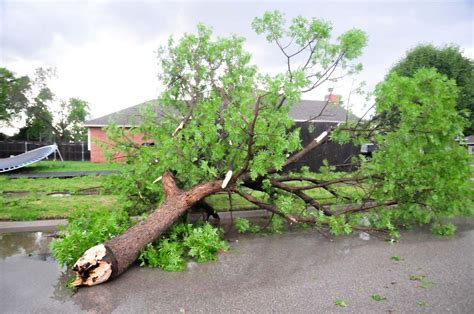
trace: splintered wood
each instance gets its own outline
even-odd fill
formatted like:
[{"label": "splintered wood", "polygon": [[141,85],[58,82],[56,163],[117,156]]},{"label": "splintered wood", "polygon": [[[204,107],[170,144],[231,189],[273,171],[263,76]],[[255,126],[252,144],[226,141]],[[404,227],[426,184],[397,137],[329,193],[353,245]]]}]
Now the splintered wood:
[{"label": "splintered wood", "polygon": [[112,273],[112,267],[110,263],[103,260],[107,252],[106,248],[103,244],[99,244],[87,250],[78,261],[74,265],[73,269],[76,273],[76,278],[72,285],[77,286],[83,285],[90,286],[99,284],[108,280]]}]

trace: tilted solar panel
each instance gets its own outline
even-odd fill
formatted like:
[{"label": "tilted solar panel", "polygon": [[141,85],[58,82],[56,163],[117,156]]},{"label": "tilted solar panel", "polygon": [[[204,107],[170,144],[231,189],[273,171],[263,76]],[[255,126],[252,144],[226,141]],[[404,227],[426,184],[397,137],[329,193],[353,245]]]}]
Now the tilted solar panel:
[{"label": "tilted solar panel", "polygon": [[45,158],[51,154],[58,149],[56,144],[53,144],[35,149],[22,154],[18,155],[8,158],[0,159],[0,173],[10,171],[21,168],[41,160]]}]

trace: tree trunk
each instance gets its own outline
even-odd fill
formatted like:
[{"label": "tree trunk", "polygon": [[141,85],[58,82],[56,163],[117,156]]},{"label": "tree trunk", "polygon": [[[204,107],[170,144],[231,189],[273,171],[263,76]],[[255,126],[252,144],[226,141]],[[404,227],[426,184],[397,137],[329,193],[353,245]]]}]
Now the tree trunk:
[{"label": "tree trunk", "polygon": [[121,235],[111,239],[103,244],[95,246],[86,251],[73,267],[77,277],[73,285],[78,286],[83,285],[90,286],[102,283],[121,274],[136,260],[141,249],[151,242],[155,240],[169,228],[178,218],[184,214],[189,207],[203,198],[211,194],[222,190],[222,180],[204,183],[197,185],[186,191],[182,191],[175,185],[175,181],[170,173],[166,172],[163,176],[163,186],[166,198],[165,202],[151,214],[147,219],[136,224]]}]

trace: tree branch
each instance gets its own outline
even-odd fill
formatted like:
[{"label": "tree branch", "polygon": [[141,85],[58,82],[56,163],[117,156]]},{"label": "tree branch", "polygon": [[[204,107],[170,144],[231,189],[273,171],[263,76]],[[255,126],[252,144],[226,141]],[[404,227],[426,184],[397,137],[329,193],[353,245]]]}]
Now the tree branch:
[{"label": "tree branch", "polygon": [[295,154],[288,158],[284,164],[284,168],[285,167],[297,161],[314,149],[320,146],[326,142],[329,135],[333,128],[334,127],[332,127],[327,130],[323,132],[316,138],[308,144],[301,150]]},{"label": "tree branch", "polygon": [[[302,91],[302,93],[305,93],[311,91],[322,84],[330,78],[330,77],[337,67],[337,66],[342,59],[345,53],[341,53],[331,66],[327,68],[325,72],[321,75],[311,87],[307,89]],[[307,79],[314,77],[317,74],[314,74],[306,76]]]},{"label": "tree branch", "polygon": [[162,184],[163,188],[166,198],[168,198],[178,194],[182,191],[177,187],[175,179],[169,171],[165,171],[162,176]]},{"label": "tree branch", "polygon": [[254,132],[257,119],[259,114],[260,106],[260,101],[262,96],[258,96],[256,102],[254,110],[254,116],[252,121],[249,127],[248,135],[249,135],[247,150],[247,156],[243,166],[235,177],[235,178],[239,178],[243,173],[247,171],[251,160],[253,159],[253,147],[255,140],[255,134]]},{"label": "tree branch", "polygon": [[231,190],[244,198],[248,201],[256,205],[273,213],[278,215],[286,220],[290,223],[296,223],[301,221],[297,218],[297,217],[283,213],[282,211],[275,206],[264,202],[247,193],[240,191],[236,189]]},{"label": "tree branch", "polygon": [[322,207],[320,203],[318,202],[313,198],[301,191],[293,188],[293,187],[280,182],[277,180],[271,180],[271,184],[275,187],[282,189],[293,194],[297,196],[305,202],[306,204],[310,205],[319,210],[322,210],[326,215],[330,215],[331,213]]},{"label": "tree branch", "polygon": [[382,203],[372,202],[367,202],[361,205],[352,205],[352,204],[337,210],[331,213],[331,215],[336,216],[343,214],[349,213],[350,212],[352,213],[357,212],[364,211],[375,208],[385,206],[393,206],[398,204],[398,200],[389,200]]},{"label": "tree branch", "polygon": [[317,188],[323,188],[331,185],[340,183],[359,182],[372,178],[380,178],[380,175],[373,175],[369,176],[356,177],[346,178],[341,178],[330,180],[322,181],[311,177],[299,176],[285,176],[275,179],[280,182],[297,181],[305,181],[310,182],[315,184],[310,186],[298,187],[293,187],[297,190],[305,190]]}]

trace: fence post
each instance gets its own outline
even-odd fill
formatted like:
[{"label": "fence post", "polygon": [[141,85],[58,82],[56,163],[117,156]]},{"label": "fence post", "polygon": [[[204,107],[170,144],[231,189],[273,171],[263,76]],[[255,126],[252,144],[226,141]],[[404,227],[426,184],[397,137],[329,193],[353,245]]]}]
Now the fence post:
[{"label": "fence post", "polygon": [[84,142],[81,142],[81,156],[83,162],[84,160]]},{"label": "fence post", "polygon": [[64,161],[64,160],[61,153],[59,149],[59,145],[55,143],[53,144],[56,144],[55,157],[56,155],[56,150],[57,152],[58,153],[60,158],[63,163]]},{"label": "fence post", "polygon": [[27,144],[28,146],[27,142],[28,141],[23,142],[25,143],[25,153],[28,152],[28,149]]}]

